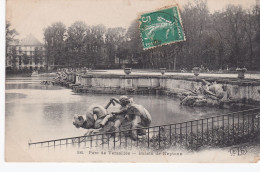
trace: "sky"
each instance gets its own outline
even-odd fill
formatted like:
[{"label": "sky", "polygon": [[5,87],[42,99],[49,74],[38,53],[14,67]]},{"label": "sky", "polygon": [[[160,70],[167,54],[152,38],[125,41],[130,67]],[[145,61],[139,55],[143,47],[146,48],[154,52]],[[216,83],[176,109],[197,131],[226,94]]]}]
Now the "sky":
[{"label": "sky", "polygon": [[[34,35],[39,41],[43,42],[43,29],[51,25],[52,23],[60,21],[68,27],[77,20],[84,21],[87,25],[95,25],[102,24],[108,27],[122,27],[127,28],[133,20],[137,19],[139,15],[145,12],[152,11],[165,6],[172,6],[178,3],[181,9],[189,0],[7,0],[6,5],[6,19],[11,22],[12,27],[18,31],[19,35],[17,38],[21,39],[30,34]],[[248,8],[255,4],[256,0],[208,0],[208,5],[210,12],[223,9],[228,4],[239,4],[246,8]]]}]

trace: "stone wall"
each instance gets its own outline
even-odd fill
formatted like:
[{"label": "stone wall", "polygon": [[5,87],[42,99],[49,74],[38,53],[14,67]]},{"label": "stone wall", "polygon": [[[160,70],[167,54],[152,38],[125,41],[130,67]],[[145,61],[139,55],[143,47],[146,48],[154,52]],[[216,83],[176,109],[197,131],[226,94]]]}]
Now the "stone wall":
[{"label": "stone wall", "polygon": [[126,89],[130,89],[149,88],[147,89],[155,88],[165,90],[192,90],[200,86],[200,79],[204,79],[211,82],[215,81],[220,84],[224,84],[227,85],[227,90],[232,99],[241,102],[255,102],[260,103],[260,80],[244,80],[225,78],[203,78],[172,76],[143,76],[127,75],[129,76],[123,75],[107,75],[89,74],[84,75],[77,75],[75,84],[81,84],[82,86],[96,88],[116,88],[125,90]]}]

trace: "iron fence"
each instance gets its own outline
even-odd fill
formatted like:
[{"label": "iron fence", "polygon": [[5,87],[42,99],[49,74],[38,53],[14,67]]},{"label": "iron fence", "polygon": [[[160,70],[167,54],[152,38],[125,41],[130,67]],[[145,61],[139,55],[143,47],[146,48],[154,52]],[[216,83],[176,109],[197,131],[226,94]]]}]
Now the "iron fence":
[{"label": "iron fence", "polygon": [[168,124],[143,128],[139,128],[115,132],[110,132],[99,134],[67,138],[45,141],[41,142],[29,143],[29,148],[49,148],[66,147],[71,146],[81,148],[91,148],[116,149],[124,148],[123,149],[142,148],[159,150],[160,149],[165,149],[173,147],[181,147],[187,149],[197,149],[204,146],[221,147],[228,146],[245,142],[252,140],[260,134],[260,108],[256,108],[247,110],[235,112],[223,115],[216,116],[195,120],[172,124]]}]

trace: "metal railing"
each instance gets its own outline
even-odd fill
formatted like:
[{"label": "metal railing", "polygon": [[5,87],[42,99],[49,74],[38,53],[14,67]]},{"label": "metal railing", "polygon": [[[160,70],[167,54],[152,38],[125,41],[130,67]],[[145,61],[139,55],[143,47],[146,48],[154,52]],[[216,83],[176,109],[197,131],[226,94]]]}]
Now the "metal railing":
[{"label": "metal railing", "polygon": [[144,128],[140,128],[115,132],[110,132],[86,136],[83,136],[38,142],[32,143],[28,143],[30,148],[42,148],[46,147],[49,148],[66,147],[71,146],[81,148],[91,148],[116,149],[121,149],[119,148],[128,149],[136,148],[145,149],[153,149],[157,150],[161,149],[165,149],[173,147],[180,147],[188,149],[195,150],[203,146],[220,147],[228,146],[250,141],[260,135],[260,108],[256,108],[247,110],[235,112],[223,115],[216,116],[195,120],[172,124],[168,124]]}]

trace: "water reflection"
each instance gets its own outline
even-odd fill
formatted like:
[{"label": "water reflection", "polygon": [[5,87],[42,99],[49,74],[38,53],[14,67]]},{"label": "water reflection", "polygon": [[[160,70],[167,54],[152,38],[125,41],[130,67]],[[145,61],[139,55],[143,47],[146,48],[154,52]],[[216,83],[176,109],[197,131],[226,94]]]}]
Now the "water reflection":
[{"label": "water reflection", "polygon": [[44,119],[43,117],[45,123],[47,123],[44,125],[49,125],[49,124],[58,126],[62,125],[63,115],[61,115],[65,112],[63,112],[65,107],[64,106],[63,104],[51,104],[47,106],[44,106],[43,110],[44,116],[43,115]]},{"label": "water reflection", "polygon": [[12,82],[5,84],[9,86],[5,88],[8,90],[11,89],[32,89],[47,90],[55,90],[59,89],[59,88],[51,86],[52,85],[40,85],[39,82],[35,83],[36,82],[28,82],[24,83],[20,82],[14,83],[16,82]]},{"label": "water reflection", "polygon": [[26,95],[21,93],[6,93],[5,95],[6,101],[14,99],[17,99],[26,98]]}]

